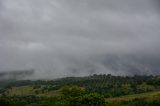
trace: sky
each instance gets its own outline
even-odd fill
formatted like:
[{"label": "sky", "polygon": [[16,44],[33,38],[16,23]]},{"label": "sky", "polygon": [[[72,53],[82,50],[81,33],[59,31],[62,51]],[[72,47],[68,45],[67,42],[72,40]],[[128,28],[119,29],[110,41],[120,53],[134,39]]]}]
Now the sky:
[{"label": "sky", "polygon": [[56,78],[68,76],[83,76],[95,74],[131,75],[138,74],[160,74],[160,20],[159,22],[160,16],[159,10],[160,2],[159,0],[0,0],[0,71],[20,70],[29,69],[34,69],[36,70],[34,78]]}]

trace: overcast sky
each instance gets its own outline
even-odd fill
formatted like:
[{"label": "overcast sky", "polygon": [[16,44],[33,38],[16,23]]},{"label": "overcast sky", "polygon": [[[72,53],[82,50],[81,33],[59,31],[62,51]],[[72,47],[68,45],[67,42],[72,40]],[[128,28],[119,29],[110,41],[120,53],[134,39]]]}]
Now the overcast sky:
[{"label": "overcast sky", "polygon": [[87,75],[96,73],[101,74],[127,75],[136,74],[160,74],[160,21],[159,4],[158,0],[0,0],[0,71],[8,70],[35,69],[37,78],[54,78],[68,76],[76,76]]}]

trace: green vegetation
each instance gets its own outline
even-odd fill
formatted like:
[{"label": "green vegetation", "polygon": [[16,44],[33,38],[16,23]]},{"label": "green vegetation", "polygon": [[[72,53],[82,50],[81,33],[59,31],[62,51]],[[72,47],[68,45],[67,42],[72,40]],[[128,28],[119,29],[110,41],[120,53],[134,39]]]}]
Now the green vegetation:
[{"label": "green vegetation", "polygon": [[118,106],[116,105],[121,106],[159,106],[160,104],[160,92],[151,92],[149,93],[140,94],[136,95],[138,94],[134,95],[130,95],[119,97],[112,98],[106,99],[106,104],[109,106]]},{"label": "green vegetation", "polygon": [[27,80],[23,81],[17,81],[9,83],[6,87],[0,89],[0,95],[1,93],[0,102],[0,106],[35,106],[160,106],[160,77],[158,76],[139,76],[127,77],[107,75],[92,75],[94,76],[82,77],[69,77],[55,80],[45,81],[41,80],[35,81],[31,81]]}]

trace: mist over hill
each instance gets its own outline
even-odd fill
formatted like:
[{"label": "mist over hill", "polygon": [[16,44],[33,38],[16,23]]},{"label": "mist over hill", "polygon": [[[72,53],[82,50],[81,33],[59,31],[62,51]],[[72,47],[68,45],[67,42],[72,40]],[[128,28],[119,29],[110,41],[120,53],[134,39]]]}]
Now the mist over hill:
[{"label": "mist over hill", "polygon": [[34,74],[34,70],[14,70],[10,71],[6,71],[0,72],[0,81],[7,80],[11,80],[24,79],[29,77],[27,76],[32,76]]},{"label": "mist over hill", "polygon": [[159,43],[160,35],[160,15],[159,10],[160,4],[159,0],[86,0],[15,0],[13,1],[9,0],[0,0],[0,70],[35,69],[35,74],[31,78],[56,78],[70,76],[85,76],[96,73],[97,74],[129,75],[140,74],[155,75],[160,74],[160,41]]}]

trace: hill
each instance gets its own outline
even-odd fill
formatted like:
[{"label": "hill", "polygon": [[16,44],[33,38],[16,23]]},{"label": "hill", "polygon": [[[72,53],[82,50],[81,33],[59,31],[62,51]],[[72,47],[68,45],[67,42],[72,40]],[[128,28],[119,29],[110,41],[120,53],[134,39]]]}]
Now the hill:
[{"label": "hill", "polygon": [[[93,76],[79,77],[70,77],[62,78],[54,80],[37,80],[33,81],[29,80],[21,80],[13,81],[8,84],[0,90],[1,98],[6,98],[7,100],[11,100],[16,101],[14,100],[24,101],[22,102],[28,105],[26,106],[39,106],[43,104],[46,106],[71,106],[72,102],[74,106],[80,106],[85,102],[86,104],[86,100],[92,101],[92,103],[105,100],[107,106],[159,106],[160,102],[159,103],[160,97],[160,77],[158,76],[123,76],[101,75],[91,75]],[[77,93],[79,92],[84,91],[83,93]],[[104,103],[100,102],[103,104],[102,106],[104,106]],[[68,103],[68,105],[64,105],[64,104]],[[81,105],[79,104],[75,104],[77,103],[81,103]],[[91,106],[89,105],[83,105],[86,106]],[[92,105],[95,106],[100,106],[98,105]],[[59,104],[63,103],[63,105],[61,105]],[[61,91],[65,91],[65,93],[63,92]],[[47,102],[48,105],[46,105]]]}]

